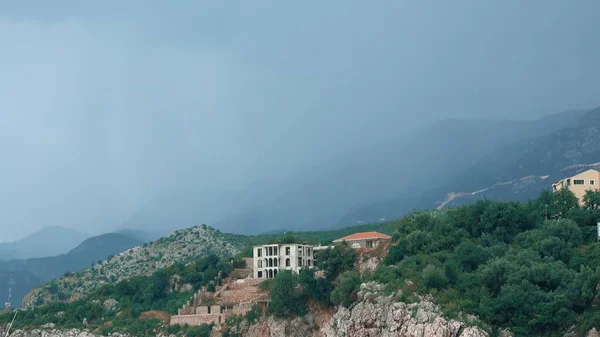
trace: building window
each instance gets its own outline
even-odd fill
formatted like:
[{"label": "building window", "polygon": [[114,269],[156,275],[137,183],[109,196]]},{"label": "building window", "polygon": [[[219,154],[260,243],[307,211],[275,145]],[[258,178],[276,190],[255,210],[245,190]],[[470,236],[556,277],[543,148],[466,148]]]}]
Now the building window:
[{"label": "building window", "polygon": [[284,254],[289,256],[290,254],[290,247],[286,247],[286,251],[285,249],[286,254]]},{"label": "building window", "polygon": [[298,267],[302,267],[302,259],[300,256],[298,259]]},{"label": "building window", "polygon": [[258,268],[262,268],[262,260],[258,260],[257,262],[257,266]]},{"label": "building window", "polygon": [[286,267],[290,267],[290,260],[291,259],[287,258],[285,263]]},{"label": "building window", "polygon": [[577,179],[575,180],[574,180],[573,184],[576,185],[584,185],[584,180],[582,179]]},{"label": "building window", "polygon": [[311,255],[311,250],[309,247],[307,250],[307,256],[310,257]]},{"label": "building window", "polygon": [[262,250],[260,247],[257,251],[257,256],[260,257],[262,256]]},{"label": "building window", "polygon": [[310,268],[311,264],[311,262],[310,258],[307,262],[307,264]]},{"label": "building window", "polygon": [[257,277],[260,278],[262,278],[262,271],[258,271]]},{"label": "building window", "polygon": [[274,260],[274,267],[278,267],[278,260],[276,257]]},{"label": "building window", "polygon": [[274,255],[277,256],[278,255],[278,251],[277,247],[274,247]]},{"label": "building window", "polygon": [[595,185],[595,181],[594,180],[590,180],[590,185]]},{"label": "building window", "polygon": [[302,249],[300,246],[298,249],[298,256],[302,256]]}]

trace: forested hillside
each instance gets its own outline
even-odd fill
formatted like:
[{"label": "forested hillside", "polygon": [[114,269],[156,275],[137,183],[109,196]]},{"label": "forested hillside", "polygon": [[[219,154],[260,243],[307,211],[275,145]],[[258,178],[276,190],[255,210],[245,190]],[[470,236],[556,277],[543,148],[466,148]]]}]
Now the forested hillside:
[{"label": "forested hillside", "polygon": [[482,201],[448,210],[416,213],[399,220],[394,243],[384,263],[370,278],[396,289],[403,289],[405,294],[411,293],[410,284],[420,293],[430,293],[449,315],[457,315],[461,312],[475,314],[484,322],[498,328],[509,328],[518,336],[561,336],[575,326],[577,335],[600,325],[598,301],[600,280],[600,246],[597,242],[596,223],[600,216],[598,206],[599,192],[590,193],[585,206],[581,208],[571,192],[565,190],[555,194],[545,192],[537,199],[527,203]]},{"label": "forested hillside", "polygon": [[[311,313],[349,310],[376,300],[366,289],[377,289],[378,298],[390,293],[394,302],[415,303],[415,308],[430,307],[429,300],[441,307],[445,316],[457,324],[477,325],[491,336],[506,335],[507,328],[516,336],[582,336],[592,328],[600,326],[600,266],[600,245],[597,240],[595,223],[600,219],[600,192],[588,192],[581,207],[571,191],[564,190],[557,193],[544,192],[536,199],[525,203],[482,200],[473,204],[449,209],[418,212],[386,224],[372,225],[384,229],[394,229],[392,244],[382,263],[376,269],[359,271],[357,267],[368,258],[345,246],[319,252],[314,258],[323,277],[315,277],[315,270],[302,270],[299,275],[281,271],[274,279],[262,283],[260,287],[270,292],[269,314],[285,321]],[[82,318],[96,327],[96,332],[118,331],[132,328],[149,332],[161,329],[181,335],[187,332],[176,327],[167,328],[159,319],[150,319],[142,314],[145,309],[172,312],[190,295],[188,291],[216,278],[218,270],[225,276],[231,269],[228,257],[256,242],[287,240],[319,242],[318,238],[339,237],[343,232],[271,234],[267,236],[248,237],[219,233],[209,228],[196,227],[189,231],[179,231],[159,241],[158,246],[139,251],[135,256],[145,257],[146,261],[157,261],[143,252],[158,252],[166,245],[171,248],[171,256],[177,256],[178,250],[187,252],[197,233],[213,234],[213,248],[228,246],[231,241],[236,250],[222,251],[227,260],[221,260],[216,256],[185,266],[186,259],[143,272],[123,274],[112,283],[109,274],[125,270],[109,260],[71,279],[62,278],[45,286],[33,298],[37,307],[27,310],[18,322],[19,326],[38,326],[50,322],[68,327],[80,327]],[[260,315],[252,317],[234,317],[220,327],[231,336],[240,331],[242,320],[255,325]],[[92,273],[99,282],[95,286],[69,293],[78,282],[89,282],[83,277]],[[344,314],[335,318],[337,326],[323,326],[330,331],[338,331],[352,322],[343,323]],[[194,333],[207,337],[211,326],[201,326]],[[50,295],[74,302],[69,304],[54,301]],[[53,313],[59,309],[65,316],[58,317]],[[364,226],[352,229],[357,231],[374,227]],[[0,316],[0,322],[8,320],[10,316]],[[389,329],[383,321],[380,329]],[[209,254],[209,250],[202,250],[200,254]],[[146,268],[140,261],[136,266]]]},{"label": "forested hillside", "polygon": [[[69,303],[56,302],[22,311],[15,323],[14,328],[39,327],[48,323],[53,323],[62,329],[85,328],[105,335],[112,332],[129,333],[135,336],[154,336],[158,327],[170,333],[188,333],[191,337],[200,332],[210,331],[210,327],[191,328],[187,327],[164,327],[164,323],[168,323],[168,314],[173,314],[202,286],[207,285],[213,287],[221,282],[221,278],[227,277],[232,270],[232,266],[228,259],[223,260],[213,254],[209,254],[188,264],[176,264],[170,267],[161,269],[151,275],[133,277],[114,284],[107,284],[91,291],[82,298]],[[3,315],[0,311],[0,326],[9,322],[12,318],[12,312]],[[50,284],[48,288],[50,292],[65,296],[63,289],[59,289],[56,284]],[[157,316],[146,316],[152,313],[161,313]],[[167,322],[163,321],[166,314]]]},{"label": "forested hillside", "polygon": [[202,225],[174,232],[154,242],[122,251],[105,259],[100,259],[91,267],[72,273],[67,273],[42,287],[35,289],[23,300],[25,305],[39,304],[57,301],[72,301],[86,296],[105,284],[113,284],[117,282],[139,276],[148,276],[160,269],[168,267],[178,263],[185,263],[212,253],[220,257],[234,255],[239,252],[238,248],[226,241],[223,234],[206,225]]}]

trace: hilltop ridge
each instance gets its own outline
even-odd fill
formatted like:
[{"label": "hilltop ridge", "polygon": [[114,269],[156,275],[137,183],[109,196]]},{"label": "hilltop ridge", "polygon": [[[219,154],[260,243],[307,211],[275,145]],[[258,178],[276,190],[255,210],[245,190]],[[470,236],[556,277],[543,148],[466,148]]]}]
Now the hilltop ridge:
[{"label": "hilltop ridge", "polygon": [[[375,221],[379,218],[397,218],[415,209],[447,208],[470,203],[483,199],[525,201],[536,198],[542,190],[550,188],[553,182],[567,176],[573,175],[585,168],[597,167],[600,160],[600,108],[547,117],[553,126],[507,143],[503,146],[484,154],[477,160],[460,172],[448,176],[442,181],[435,184],[424,184],[416,188],[399,192],[394,196],[383,201],[362,206],[348,213],[340,224],[353,220],[366,222]],[[441,170],[442,174],[447,174],[447,170]],[[539,126],[545,125],[540,122]]]},{"label": "hilltop ridge", "polygon": [[[66,272],[72,272],[80,270],[89,266],[99,260],[105,259],[107,256],[121,252],[129,248],[142,244],[141,242],[126,236],[115,233],[109,233],[93,237],[87,239],[67,253],[55,256],[25,259],[16,259],[5,261],[0,261],[0,272],[17,275],[30,275],[29,279],[35,280],[35,282],[27,282],[27,278],[19,277],[15,278],[18,285],[11,288],[19,287],[19,291],[13,294],[13,299],[14,305],[18,306],[21,302],[23,296],[37,286],[45,282],[48,282],[62,275]],[[0,283],[0,299],[6,294],[11,286],[7,284]],[[26,280],[21,282],[17,280]]]},{"label": "hilltop ridge", "polygon": [[[88,268],[74,273],[69,273],[54,280],[49,284],[35,289],[23,299],[23,305],[27,306],[57,301],[64,301],[69,302],[77,299],[105,284],[112,284],[135,276],[150,275],[159,269],[167,267],[177,263],[186,263],[210,253],[214,254],[220,257],[231,256],[239,253],[239,249],[226,240],[224,234],[206,225],[202,225],[175,231],[156,241],[128,249],[116,255],[111,256]],[[55,286],[56,290],[49,290]]]},{"label": "hilltop ridge", "polygon": [[62,254],[67,252],[81,243],[90,236],[72,229],[58,226],[51,226],[42,229],[13,242],[6,242],[0,243],[0,260],[17,259],[22,259],[51,256]]}]

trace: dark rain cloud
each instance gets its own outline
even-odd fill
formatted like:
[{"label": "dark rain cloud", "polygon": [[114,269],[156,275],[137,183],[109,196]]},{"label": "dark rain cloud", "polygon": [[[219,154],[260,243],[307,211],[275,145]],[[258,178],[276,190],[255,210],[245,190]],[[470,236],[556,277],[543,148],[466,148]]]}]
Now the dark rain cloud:
[{"label": "dark rain cloud", "polygon": [[[483,1],[410,1],[368,2],[334,1],[314,3],[250,2],[206,4],[193,1],[104,1],[95,3],[76,1],[18,1],[0,3],[0,153],[0,213],[1,241],[14,239],[41,227],[59,225],[94,233],[115,228],[149,200],[193,181],[205,199],[221,191],[238,189],[257,180],[284,177],[344,153],[376,144],[390,136],[444,118],[526,119],[566,110],[592,107],[599,104],[600,23],[596,18],[600,5],[597,1],[542,1]],[[222,210],[216,209],[206,219],[213,221]]]}]

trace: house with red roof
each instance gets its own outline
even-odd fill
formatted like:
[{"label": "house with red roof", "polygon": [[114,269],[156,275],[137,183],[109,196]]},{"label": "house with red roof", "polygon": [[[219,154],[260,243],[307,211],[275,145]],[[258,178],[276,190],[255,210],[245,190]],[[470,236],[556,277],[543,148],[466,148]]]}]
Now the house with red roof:
[{"label": "house with red roof", "polygon": [[365,248],[374,248],[378,246],[381,242],[390,240],[391,236],[377,232],[373,231],[369,232],[356,233],[333,241],[334,244],[339,244],[344,242],[348,243],[351,247],[356,249]]}]

